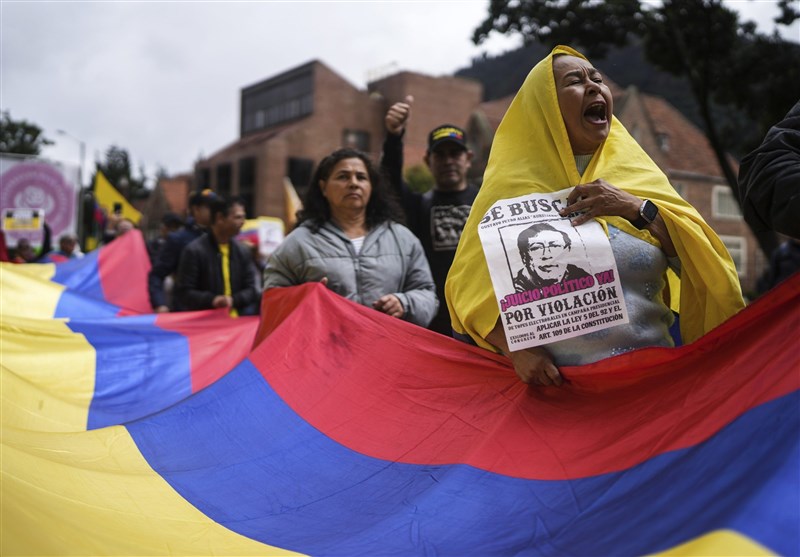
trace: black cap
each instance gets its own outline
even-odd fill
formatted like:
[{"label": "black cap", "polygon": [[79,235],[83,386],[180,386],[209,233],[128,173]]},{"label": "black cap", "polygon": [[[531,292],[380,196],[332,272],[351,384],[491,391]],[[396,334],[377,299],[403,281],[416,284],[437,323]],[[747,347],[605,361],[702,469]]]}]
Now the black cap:
[{"label": "black cap", "polygon": [[189,199],[189,206],[195,206],[202,205],[209,206],[211,202],[219,198],[212,189],[205,189],[200,191],[199,191],[192,194]]},{"label": "black cap", "polygon": [[172,212],[168,212],[163,215],[160,222],[166,226],[183,226],[184,222],[176,213]]},{"label": "black cap", "polygon": [[451,124],[445,124],[439,126],[430,132],[428,139],[428,151],[429,153],[434,150],[437,146],[445,142],[451,142],[461,146],[465,149],[467,149],[466,134],[462,128]]}]

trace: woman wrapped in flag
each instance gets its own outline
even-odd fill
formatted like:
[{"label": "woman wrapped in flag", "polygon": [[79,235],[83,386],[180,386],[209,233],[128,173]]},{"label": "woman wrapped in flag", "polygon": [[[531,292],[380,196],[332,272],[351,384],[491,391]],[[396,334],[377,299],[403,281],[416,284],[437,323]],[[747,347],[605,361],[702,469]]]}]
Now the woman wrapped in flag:
[{"label": "woman wrapped in flag", "polygon": [[[559,385],[564,381],[558,367],[585,364],[647,346],[674,346],[669,329],[674,318],[672,309],[679,313],[682,342],[692,342],[744,307],[736,269],[724,245],[698,212],[675,192],[666,177],[613,115],[613,98],[599,71],[580,53],[566,46],[558,46],[532,69],[497,130],[481,190],[475,202],[449,274],[445,290],[454,332],[489,350],[508,354],[521,381],[541,385]],[[511,352],[500,318],[500,313],[478,231],[478,224],[495,202],[537,192],[555,192],[574,187],[560,216],[569,218],[575,227],[595,218],[608,236],[628,312],[629,322],[599,331]],[[542,245],[530,248],[542,252]]]}]

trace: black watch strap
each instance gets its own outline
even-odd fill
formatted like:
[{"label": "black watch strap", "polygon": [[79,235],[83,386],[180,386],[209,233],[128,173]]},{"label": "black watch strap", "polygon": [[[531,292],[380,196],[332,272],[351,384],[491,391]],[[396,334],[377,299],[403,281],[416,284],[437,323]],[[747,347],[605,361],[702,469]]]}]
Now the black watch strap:
[{"label": "black watch strap", "polygon": [[654,221],[658,214],[658,208],[654,203],[649,200],[644,200],[639,209],[639,215],[635,220],[631,221],[634,226],[639,229],[643,229]]}]

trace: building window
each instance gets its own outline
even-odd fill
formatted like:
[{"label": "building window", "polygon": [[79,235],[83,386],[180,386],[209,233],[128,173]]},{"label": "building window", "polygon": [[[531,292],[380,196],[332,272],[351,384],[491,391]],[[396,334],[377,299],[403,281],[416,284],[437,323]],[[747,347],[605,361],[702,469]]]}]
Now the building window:
[{"label": "building window", "polygon": [[218,194],[224,197],[229,197],[231,193],[232,170],[230,162],[229,163],[221,164],[216,167],[217,186],[216,190]]},{"label": "building window", "polygon": [[243,135],[306,116],[313,112],[313,69],[310,64],[303,67],[242,90],[241,97],[241,116],[240,133]]},{"label": "building window", "polygon": [[669,139],[669,135],[665,133],[656,133],[656,141],[658,146],[660,150],[665,152],[669,151],[670,145]]},{"label": "building window", "polygon": [[365,152],[369,152],[369,133],[364,131],[344,129],[342,136],[342,146],[346,148],[358,149]]},{"label": "building window", "polygon": [[747,277],[747,242],[745,238],[737,236],[720,236],[720,238],[730,254],[734,262],[738,276],[741,278]]},{"label": "building window", "polygon": [[211,173],[209,168],[200,168],[197,172],[198,191],[205,189],[211,188]]},{"label": "building window", "polygon": [[247,214],[252,216],[256,216],[255,209],[256,169],[256,157],[248,157],[239,160],[238,167],[239,195],[243,200]]},{"label": "building window", "polygon": [[738,203],[731,189],[728,185],[714,185],[712,192],[712,214],[714,218],[741,220],[742,216]]}]

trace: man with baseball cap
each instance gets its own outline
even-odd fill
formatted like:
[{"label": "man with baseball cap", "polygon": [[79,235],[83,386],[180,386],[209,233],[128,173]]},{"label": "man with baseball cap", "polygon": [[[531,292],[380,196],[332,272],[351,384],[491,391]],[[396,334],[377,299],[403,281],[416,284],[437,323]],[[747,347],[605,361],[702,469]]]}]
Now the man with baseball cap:
[{"label": "man with baseball cap", "polygon": [[464,130],[453,124],[444,124],[436,127],[428,134],[428,147],[424,159],[434,179],[434,187],[429,191],[422,194],[412,191],[402,178],[403,155],[403,137],[410,114],[413,97],[408,96],[404,101],[392,104],[385,117],[386,135],[381,166],[401,200],[407,219],[407,225],[421,241],[431,268],[440,301],[439,310],[429,328],[450,337],[452,333],[447,305],[444,301],[444,286],[462,231],[478,189],[466,181],[473,154],[469,148]]},{"label": "man with baseball cap", "polygon": [[206,232],[211,220],[210,206],[212,202],[220,198],[211,189],[205,189],[191,194],[188,201],[188,208],[189,216],[186,220],[184,228],[168,235],[164,244],[158,252],[148,277],[148,289],[151,305],[156,313],[163,313],[171,311],[177,311],[181,309],[178,303],[174,300],[170,308],[165,289],[165,280],[177,271],[181,255],[185,247],[191,242]]}]

